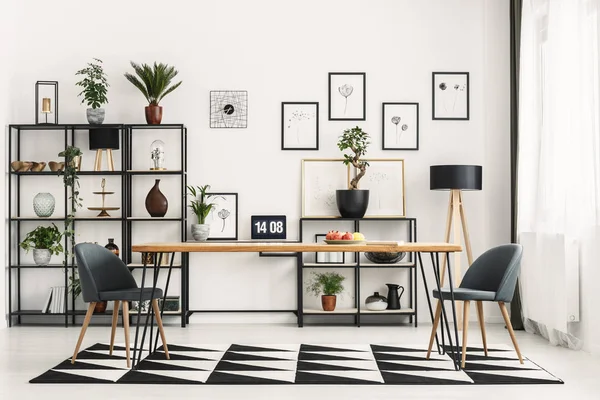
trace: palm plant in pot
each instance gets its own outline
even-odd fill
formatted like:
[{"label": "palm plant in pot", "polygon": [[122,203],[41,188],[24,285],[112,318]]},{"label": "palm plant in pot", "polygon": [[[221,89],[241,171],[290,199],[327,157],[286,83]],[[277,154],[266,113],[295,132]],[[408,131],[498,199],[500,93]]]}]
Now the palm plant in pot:
[{"label": "palm plant in pot", "polygon": [[145,113],[147,124],[160,124],[162,119],[162,107],[158,105],[162,99],[181,85],[182,80],[171,86],[172,81],[179,72],[173,67],[162,63],[157,64],[156,62],[151,66],[147,64],[139,64],[132,62],[131,63],[136,75],[129,73],[124,73],[127,80],[140,90],[150,105],[145,107]]},{"label": "palm plant in pot", "polygon": [[360,127],[356,127],[344,130],[338,141],[338,148],[342,151],[351,150],[352,154],[344,154],[343,164],[347,165],[351,165],[356,169],[357,174],[350,182],[349,189],[336,190],[336,200],[339,212],[342,217],[351,218],[361,218],[365,215],[369,201],[369,190],[359,190],[358,185],[360,179],[366,174],[366,169],[370,164],[366,161],[359,159],[366,154],[369,143],[369,134],[363,131]]},{"label": "palm plant in pot", "polygon": [[324,311],[334,311],[336,306],[337,294],[342,293],[344,289],[343,282],[346,278],[337,272],[328,272],[322,273],[312,272],[312,277],[307,288],[307,291],[312,293],[317,297],[321,295],[322,306]]},{"label": "palm plant in pot", "polygon": [[107,94],[108,82],[102,66],[102,60],[94,58],[94,62],[87,64],[87,67],[76,72],[76,75],[82,75],[85,77],[80,81],[75,84],[83,88],[79,95],[83,97],[82,104],[85,103],[91,108],[86,109],[86,114],[89,124],[102,124],[105,117],[105,111],[102,105],[108,103]]},{"label": "palm plant in pot", "polygon": [[35,229],[27,234],[24,240],[20,243],[20,247],[27,252],[33,249],[33,257],[36,265],[45,266],[49,264],[52,255],[58,255],[64,251],[61,241],[63,235],[53,223],[52,226],[47,227],[43,226],[39,226]]},{"label": "palm plant in pot", "polygon": [[191,186],[187,186],[188,192],[195,199],[191,201],[189,206],[197,217],[198,223],[191,225],[192,235],[196,241],[206,241],[210,233],[210,225],[205,223],[205,221],[211,211],[215,208],[216,204],[208,201],[214,196],[207,193],[211,186],[209,185],[195,187]]}]

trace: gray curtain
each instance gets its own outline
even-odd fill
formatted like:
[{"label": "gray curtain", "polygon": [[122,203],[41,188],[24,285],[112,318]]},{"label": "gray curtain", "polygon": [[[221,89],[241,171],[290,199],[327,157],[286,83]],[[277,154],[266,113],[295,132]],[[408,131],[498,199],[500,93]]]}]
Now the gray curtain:
[{"label": "gray curtain", "polygon": [[[515,243],[517,238],[516,228],[517,230],[517,175],[518,153],[518,110],[519,76],[520,49],[522,0],[510,0],[510,108],[511,112],[510,147],[511,183],[511,242]],[[522,317],[519,284],[517,285],[511,307],[511,322],[514,330],[524,330],[523,321]]]}]

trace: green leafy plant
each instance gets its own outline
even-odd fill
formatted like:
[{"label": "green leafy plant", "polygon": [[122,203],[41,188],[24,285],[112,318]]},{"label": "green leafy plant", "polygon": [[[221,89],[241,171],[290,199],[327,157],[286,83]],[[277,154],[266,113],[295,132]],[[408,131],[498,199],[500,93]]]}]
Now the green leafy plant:
[{"label": "green leafy plant", "polygon": [[81,294],[81,283],[78,275],[76,271],[73,275],[69,276],[69,285],[68,283],[69,292],[73,294],[75,299],[76,298]]},{"label": "green leafy plant", "polygon": [[140,90],[147,100],[150,105],[157,106],[163,98],[181,85],[182,81],[170,86],[173,79],[177,76],[178,72],[174,67],[161,63],[154,63],[153,67],[147,64],[137,64],[132,61],[131,63],[136,75],[129,73],[124,73],[127,80]]},{"label": "green leafy plant", "polygon": [[27,234],[24,240],[20,244],[21,249],[22,247],[27,253],[32,249],[48,249],[53,255],[57,255],[64,251],[61,241],[63,234],[58,229],[54,223],[53,225],[48,227],[43,226],[39,226],[35,229]]},{"label": "green leafy plant", "polygon": [[104,104],[108,103],[107,94],[107,89],[109,85],[107,81],[107,77],[102,66],[102,60],[94,58],[95,63],[88,63],[87,67],[76,72],[76,75],[84,75],[85,77],[80,81],[75,84],[83,88],[83,89],[78,96],[84,95],[81,104],[85,103],[93,109],[99,108]]},{"label": "green leafy plant", "polygon": [[205,220],[209,214],[211,210],[216,207],[216,203],[208,203],[208,200],[214,196],[206,193],[210,189],[210,185],[199,186],[195,187],[188,185],[187,188],[191,196],[195,199],[191,201],[189,206],[192,210],[196,216],[198,220],[198,224],[205,224]]},{"label": "green leafy plant", "polygon": [[312,277],[307,287],[307,292],[310,292],[316,296],[322,295],[336,295],[342,293],[344,289],[343,282],[345,277],[335,272],[328,272],[322,273],[312,272]]},{"label": "green leafy plant", "polygon": [[356,126],[356,127],[344,130],[338,141],[338,147],[341,151],[350,150],[354,153],[352,154],[344,154],[344,164],[353,166],[358,170],[358,174],[351,180],[349,189],[354,190],[358,190],[358,182],[365,174],[369,163],[359,159],[366,154],[368,145],[370,144],[369,140],[370,138],[369,134],[363,131],[360,127]]}]

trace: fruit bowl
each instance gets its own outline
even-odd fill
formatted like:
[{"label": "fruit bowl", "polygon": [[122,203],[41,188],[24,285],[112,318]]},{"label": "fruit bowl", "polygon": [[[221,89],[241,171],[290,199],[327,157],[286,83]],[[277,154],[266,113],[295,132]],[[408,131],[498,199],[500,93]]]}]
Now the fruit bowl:
[{"label": "fruit bowl", "polygon": [[374,263],[381,264],[387,264],[396,263],[402,260],[406,256],[406,252],[365,252],[365,257],[370,261]]},{"label": "fruit bowl", "polygon": [[367,242],[364,240],[327,240],[327,239],[323,241],[328,244],[337,245],[355,245],[364,244]]}]

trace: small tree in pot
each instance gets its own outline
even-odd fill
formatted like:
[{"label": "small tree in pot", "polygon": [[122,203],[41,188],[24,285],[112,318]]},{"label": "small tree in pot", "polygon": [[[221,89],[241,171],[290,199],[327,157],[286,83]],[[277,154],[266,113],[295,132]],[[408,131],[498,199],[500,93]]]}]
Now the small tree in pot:
[{"label": "small tree in pot", "polygon": [[63,235],[53,223],[51,227],[39,226],[27,234],[24,240],[20,243],[20,247],[26,251],[33,250],[33,258],[36,265],[45,266],[49,264],[52,255],[58,255],[64,251],[62,244],[60,243]]},{"label": "small tree in pot", "polygon": [[345,277],[335,272],[328,272],[322,273],[312,272],[312,278],[307,288],[307,292],[310,292],[317,296],[321,295],[322,306],[324,311],[335,311],[336,303],[337,296],[335,295],[342,293],[344,289],[343,283]]},{"label": "small tree in pot", "polygon": [[338,140],[338,147],[341,151],[352,150],[351,154],[344,154],[344,164],[353,166],[357,171],[356,175],[351,181],[348,189],[340,190],[336,190],[336,198],[338,209],[342,217],[353,218],[362,218],[366,212],[369,200],[369,190],[358,190],[358,182],[365,174],[369,163],[359,159],[366,154],[370,139],[369,134],[363,131],[360,127],[356,127],[345,130]]},{"label": "small tree in pot", "polygon": [[102,60],[94,58],[95,63],[88,63],[87,67],[76,72],[76,75],[84,75],[85,77],[80,81],[75,84],[83,88],[79,95],[83,95],[83,99],[81,103],[87,103],[88,107],[92,107],[86,110],[87,121],[91,124],[102,124],[105,117],[105,110],[101,108],[103,104],[107,104],[108,100],[106,96],[109,85],[107,81],[107,77],[102,66]]},{"label": "small tree in pot", "polygon": [[197,217],[198,224],[192,224],[192,235],[196,241],[206,241],[210,233],[210,225],[205,223],[205,221],[211,211],[215,208],[216,204],[208,202],[213,196],[206,193],[210,189],[210,185],[204,185],[195,187],[191,186],[187,186],[188,192],[195,199],[191,201],[189,206]]}]

